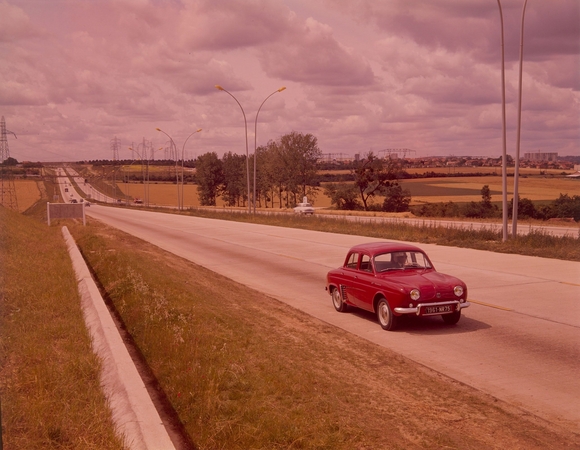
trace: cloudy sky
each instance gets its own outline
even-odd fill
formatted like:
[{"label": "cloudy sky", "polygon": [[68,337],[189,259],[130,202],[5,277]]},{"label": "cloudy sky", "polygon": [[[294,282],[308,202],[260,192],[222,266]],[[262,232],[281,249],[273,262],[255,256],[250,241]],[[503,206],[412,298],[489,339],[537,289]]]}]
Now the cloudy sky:
[{"label": "cloudy sky", "polygon": [[[112,159],[111,141],[118,138],[120,159],[133,158],[129,146],[137,147],[145,138],[156,150],[167,145],[167,137],[155,129],[160,128],[173,138],[181,152],[186,137],[200,127],[204,130],[188,140],[184,151],[189,158],[209,151],[245,154],[244,116],[235,99],[214,87],[221,84],[239,101],[247,116],[249,151],[253,153],[256,112],[268,95],[258,117],[258,146],[292,131],[314,134],[323,153],[342,157],[399,148],[414,150],[411,156],[455,155],[500,156],[502,152],[500,15],[496,0],[0,0],[0,114],[18,138],[8,135],[11,156],[21,161],[58,161]],[[521,152],[548,151],[566,155],[580,155],[580,2],[576,0],[528,0],[525,21]],[[508,153],[514,155],[517,118],[520,29],[523,0],[502,0],[505,28]]]}]

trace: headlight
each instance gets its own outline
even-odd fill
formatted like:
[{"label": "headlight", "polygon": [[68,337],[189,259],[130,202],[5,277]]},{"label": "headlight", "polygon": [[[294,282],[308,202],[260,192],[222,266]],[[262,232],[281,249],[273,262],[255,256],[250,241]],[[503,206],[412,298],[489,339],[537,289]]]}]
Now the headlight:
[{"label": "headlight", "polygon": [[410,296],[412,300],[417,301],[420,297],[420,292],[418,289],[414,289],[410,291]]},{"label": "headlight", "polygon": [[464,291],[463,287],[461,286],[455,286],[454,289],[454,293],[457,297],[461,297],[463,295]]}]

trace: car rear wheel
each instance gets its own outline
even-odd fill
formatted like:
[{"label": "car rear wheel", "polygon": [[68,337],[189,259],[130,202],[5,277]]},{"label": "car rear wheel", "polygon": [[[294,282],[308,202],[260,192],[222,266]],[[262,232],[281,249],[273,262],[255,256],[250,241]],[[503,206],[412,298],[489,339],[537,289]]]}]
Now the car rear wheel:
[{"label": "car rear wheel", "polygon": [[332,292],[332,300],[334,308],[339,312],[345,312],[348,308],[346,304],[343,299],[339,289],[335,288]]},{"label": "car rear wheel", "polygon": [[457,311],[450,314],[446,314],[442,315],[442,318],[445,323],[445,324],[452,325],[457,324],[461,316],[461,311]]},{"label": "car rear wheel", "polygon": [[387,331],[391,331],[396,329],[398,320],[398,317],[394,316],[394,315],[386,299],[381,297],[377,304],[376,312],[377,318],[382,328]]}]

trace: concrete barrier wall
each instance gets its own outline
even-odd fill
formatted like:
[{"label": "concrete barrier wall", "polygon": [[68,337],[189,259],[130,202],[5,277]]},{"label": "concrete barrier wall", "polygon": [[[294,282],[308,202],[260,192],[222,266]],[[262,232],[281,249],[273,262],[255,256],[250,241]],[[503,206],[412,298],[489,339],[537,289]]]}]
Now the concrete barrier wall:
[{"label": "concrete barrier wall", "polygon": [[93,350],[102,360],[101,384],[109,404],[118,433],[122,436],[126,445],[133,450],[176,450],[170,438],[123,341],[104,301],[76,244],[66,226],[62,230],[77,278],[85,322],[91,337]]}]

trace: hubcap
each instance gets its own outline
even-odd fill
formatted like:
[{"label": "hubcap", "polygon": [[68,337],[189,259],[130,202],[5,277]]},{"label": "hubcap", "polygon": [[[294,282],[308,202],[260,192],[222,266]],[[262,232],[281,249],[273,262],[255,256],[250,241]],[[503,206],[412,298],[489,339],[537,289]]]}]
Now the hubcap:
[{"label": "hubcap", "polygon": [[385,303],[381,303],[379,307],[379,318],[382,324],[385,325],[388,323],[389,317],[389,311],[387,306]]},{"label": "hubcap", "polygon": [[335,307],[340,308],[341,304],[342,306],[342,302],[339,291],[337,290],[336,289],[333,293],[333,300]]}]

